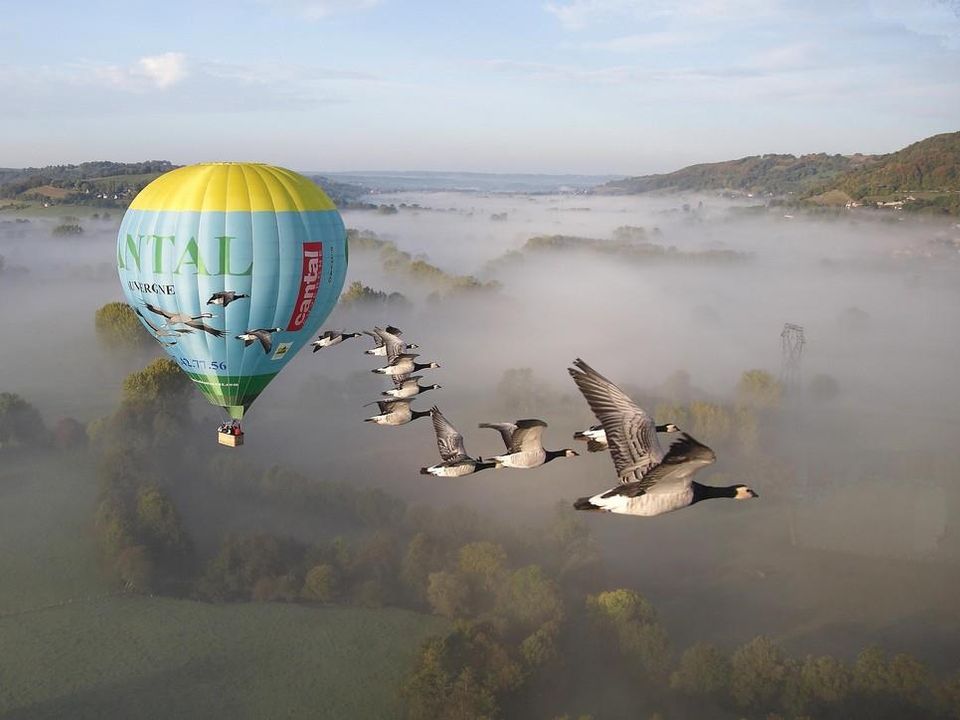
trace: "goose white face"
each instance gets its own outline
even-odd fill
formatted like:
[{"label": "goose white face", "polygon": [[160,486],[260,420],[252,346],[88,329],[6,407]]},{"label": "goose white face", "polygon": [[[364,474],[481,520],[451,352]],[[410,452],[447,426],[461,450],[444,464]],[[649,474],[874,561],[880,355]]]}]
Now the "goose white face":
[{"label": "goose white face", "polygon": [[736,487],[736,494],[734,499],[739,500],[744,500],[748,499],[757,498],[758,494],[748,487],[744,485],[741,485]]},{"label": "goose white face", "polygon": [[579,453],[571,449],[566,449],[564,453],[564,456],[569,458],[570,457],[575,457],[579,456]]}]

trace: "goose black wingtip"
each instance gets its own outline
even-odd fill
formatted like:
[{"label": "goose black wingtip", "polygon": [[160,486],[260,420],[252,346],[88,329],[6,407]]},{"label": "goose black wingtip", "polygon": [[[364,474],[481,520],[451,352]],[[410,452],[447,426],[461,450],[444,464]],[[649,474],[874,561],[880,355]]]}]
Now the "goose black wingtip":
[{"label": "goose black wingtip", "polygon": [[600,510],[600,508],[592,503],[589,497],[582,497],[577,500],[572,506],[577,510],[583,510],[587,511],[594,510]]}]

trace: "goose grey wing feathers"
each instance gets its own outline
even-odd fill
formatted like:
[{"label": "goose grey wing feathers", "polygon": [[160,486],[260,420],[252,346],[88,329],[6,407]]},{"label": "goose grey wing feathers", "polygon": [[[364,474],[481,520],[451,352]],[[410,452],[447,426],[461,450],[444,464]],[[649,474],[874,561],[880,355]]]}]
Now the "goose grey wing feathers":
[{"label": "goose grey wing feathers", "polygon": [[534,451],[542,449],[541,437],[543,428],[548,427],[544,421],[536,419],[517,420],[516,429],[512,434],[511,444],[509,449],[511,453]]},{"label": "goose grey wing feathers", "polygon": [[488,428],[497,430],[500,434],[507,450],[511,450],[513,434],[517,427],[517,425],[510,423],[481,423],[477,426],[480,428]]},{"label": "goose grey wing feathers", "polygon": [[364,330],[362,332],[367,335],[374,339],[375,344],[375,348],[383,347],[384,343],[383,339],[375,332]]},{"label": "goose grey wing feathers", "polygon": [[674,483],[687,484],[695,473],[703,467],[715,462],[716,456],[712,450],[685,433],[681,433],[681,437],[670,446],[661,463],[651,468],[637,481],[625,482],[605,493],[602,497],[621,495],[629,497],[637,497],[644,494],[654,486]]},{"label": "goose grey wing feathers", "polygon": [[408,399],[393,399],[389,400],[376,401],[381,414],[391,413],[403,406],[409,406],[411,401]]},{"label": "goose grey wing feathers", "polygon": [[466,459],[467,455],[465,450],[463,437],[442,414],[436,405],[431,410],[433,424],[437,439],[438,447],[442,460],[447,462]]},{"label": "goose grey wing feathers", "polygon": [[401,341],[397,335],[381,328],[377,327],[375,331],[382,340],[386,348],[386,354],[388,362],[392,362],[403,354],[406,349],[406,345]]},{"label": "goose grey wing feathers", "polygon": [[621,482],[642,476],[663,460],[664,454],[657,438],[655,423],[650,416],[613,383],[590,367],[581,358],[573,362],[577,369],[569,368],[569,372],[605,431],[612,459]]},{"label": "goose grey wing feathers", "polygon": [[395,386],[399,389],[404,388],[410,389],[417,385],[422,376],[412,376],[408,374],[403,374],[401,375],[397,375],[391,376]]}]

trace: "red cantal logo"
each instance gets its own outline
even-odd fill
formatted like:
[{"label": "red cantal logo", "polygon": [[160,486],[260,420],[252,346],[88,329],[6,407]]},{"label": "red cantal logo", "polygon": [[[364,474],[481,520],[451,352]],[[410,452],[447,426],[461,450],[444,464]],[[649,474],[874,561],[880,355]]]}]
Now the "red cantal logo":
[{"label": "red cantal logo", "polygon": [[323,267],[323,249],[322,242],[308,242],[303,244],[303,260],[301,281],[297,300],[291,317],[287,327],[287,331],[298,331],[302,329],[315,303]]}]

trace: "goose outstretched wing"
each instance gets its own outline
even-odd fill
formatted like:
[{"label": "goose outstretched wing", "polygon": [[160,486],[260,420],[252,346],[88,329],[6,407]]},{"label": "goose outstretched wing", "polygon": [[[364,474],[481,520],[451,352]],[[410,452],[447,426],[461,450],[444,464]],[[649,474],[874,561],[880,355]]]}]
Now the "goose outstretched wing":
[{"label": "goose outstretched wing", "polygon": [[528,452],[542,450],[542,444],[541,437],[543,428],[547,427],[547,423],[538,419],[525,419],[516,421],[516,430],[513,431],[509,449],[511,453]]},{"label": "goose outstretched wing", "polygon": [[618,387],[580,359],[573,362],[576,367],[567,369],[603,427],[618,476],[623,483],[642,477],[652,468],[660,464],[664,457],[664,452],[659,443],[653,419]]},{"label": "goose outstretched wing", "polygon": [[398,357],[405,352],[406,348],[405,344],[396,334],[392,333],[387,330],[379,328],[375,328],[375,332],[378,334],[386,348],[386,354],[388,362],[392,362]]},{"label": "goose outstretched wing", "polygon": [[517,431],[517,425],[510,423],[481,423],[477,426],[480,428],[488,428],[497,430],[500,434],[507,450],[510,451],[512,444],[514,431]]},{"label": "goose outstretched wing", "polygon": [[436,436],[440,455],[443,461],[449,461],[462,460],[467,458],[462,434],[443,416],[438,407],[434,406],[431,410],[431,415]]},{"label": "goose outstretched wing", "polygon": [[677,484],[688,484],[695,473],[707,465],[714,463],[716,459],[715,453],[708,446],[704,445],[685,433],[681,433],[681,437],[670,446],[661,463],[651,468],[637,481],[623,482],[603,495],[604,498],[619,495],[630,497],[637,497],[644,494],[656,485]]}]

